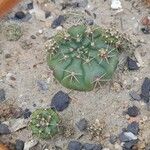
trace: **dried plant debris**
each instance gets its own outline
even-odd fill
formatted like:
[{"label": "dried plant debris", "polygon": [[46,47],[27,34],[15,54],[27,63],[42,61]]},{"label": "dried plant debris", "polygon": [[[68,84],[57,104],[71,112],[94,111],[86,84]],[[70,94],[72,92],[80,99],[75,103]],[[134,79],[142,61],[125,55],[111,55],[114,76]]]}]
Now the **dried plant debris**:
[{"label": "dried plant debris", "polygon": [[96,119],[94,123],[89,126],[88,130],[90,135],[90,139],[95,139],[93,138],[100,139],[101,139],[103,134],[104,134],[104,131],[106,126],[105,122],[99,121],[101,120]]},{"label": "dried plant debris", "polygon": [[62,123],[62,126],[61,126],[63,133],[62,131],[62,135],[66,138],[69,138],[73,136],[75,133],[75,131],[73,125],[69,123],[65,124],[67,123]]},{"label": "dried plant debris", "polygon": [[7,120],[5,119],[12,118],[18,118],[22,116],[22,109],[14,105],[10,104],[4,104],[6,103],[2,104],[1,103],[0,115],[0,119]]}]

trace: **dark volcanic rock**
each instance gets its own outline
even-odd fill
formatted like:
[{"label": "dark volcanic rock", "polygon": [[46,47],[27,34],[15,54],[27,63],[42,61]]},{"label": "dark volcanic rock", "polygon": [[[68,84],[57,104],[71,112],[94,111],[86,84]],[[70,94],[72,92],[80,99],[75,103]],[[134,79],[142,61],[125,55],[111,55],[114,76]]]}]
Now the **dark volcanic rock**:
[{"label": "dark volcanic rock", "polygon": [[29,4],[28,2],[27,7],[29,10],[33,9],[33,2],[30,3]]},{"label": "dark volcanic rock", "polygon": [[54,29],[63,24],[65,20],[64,16],[60,15],[61,16],[57,16],[59,17],[55,19],[52,24],[51,27]]},{"label": "dark volcanic rock", "polygon": [[26,119],[30,117],[32,113],[31,112],[29,109],[25,109],[23,113],[24,120],[25,119]]},{"label": "dark volcanic rock", "polygon": [[141,88],[141,97],[145,102],[149,102],[150,100],[150,79],[146,77],[144,80],[144,81]]},{"label": "dark volcanic rock", "polygon": [[128,150],[132,150],[133,146],[137,144],[138,140],[133,140],[131,141],[123,143],[125,144],[123,145],[124,149]]},{"label": "dark volcanic rock", "polygon": [[128,132],[132,132],[133,134],[137,135],[139,131],[139,124],[137,122],[133,122],[127,126],[127,130]]},{"label": "dark volcanic rock", "polygon": [[26,17],[24,16],[26,16],[24,12],[20,11],[18,11],[17,13],[16,11],[15,18],[18,19],[22,19]]},{"label": "dark volcanic rock", "polygon": [[141,31],[145,34],[150,34],[150,28],[144,27],[145,28],[141,28]]},{"label": "dark volcanic rock", "polygon": [[20,140],[16,140],[16,150],[23,150],[24,148],[24,142]]},{"label": "dark volcanic rock", "polygon": [[116,135],[111,135],[109,141],[111,144],[115,144],[118,138]]},{"label": "dark volcanic rock", "polygon": [[127,113],[130,117],[134,117],[138,116],[140,112],[138,108],[135,106],[131,106],[133,107],[129,107],[127,111]]},{"label": "dark volcanic rock", "polygon": [[129,56],[127,59],[127,61],[128,69],[131,70],[138,70],[139,68],[136,61],[132,60]]},{"label": "dark volcanic rock", "polygon": [[70,141],[68,145],[68,150],[82,150],[82,144],[80,142],[76,141]]},{"label": "dark volcanic rock", "polygon": [[102,150],[103,146],[102,148],[102,145],[98,144],[92,144],[87,143],[83,144],[83,149],[86,150]]},{"label": "dark volcanic rock", "polygon": [[52,99],[51,104],[51,108],[53,108],[57,110],[58,111],[62,111],[67,108],[70,102],[70,98],[67,93],[65,93],[61,91],[60,91],[56,93]]},{"label": "dark volcanic rock", "polygon": [[3,134],[10,134],[10,131],[7,125],[5,124],[0,124],[0,135]]},{"label": "dark volcanic rock", "polygon": [[140,101],[141,99],[140,95],[136,92],[134,91],[130,91],[129,95],[130,95],[133,100],[135,100]]},{"label": "dark volcanic rock", "polygon": [[80,131],[82,131],[86,130],[88,125],[88,121],[84,118],[80,120],[78,120],[80,121],[76,123],[77,126]]},{"label": "dark volcanic rock", "polygon": [[4,101],[5,99],[5,90],[4,89],[0,89],[0,101]]},{"label": "dark volcanic rock", "polygon": [[131,132],[122,132],[119,136],[119,140],[122,142],[127,142],[135,140],[137,140],[137,136],[135,135]]}]

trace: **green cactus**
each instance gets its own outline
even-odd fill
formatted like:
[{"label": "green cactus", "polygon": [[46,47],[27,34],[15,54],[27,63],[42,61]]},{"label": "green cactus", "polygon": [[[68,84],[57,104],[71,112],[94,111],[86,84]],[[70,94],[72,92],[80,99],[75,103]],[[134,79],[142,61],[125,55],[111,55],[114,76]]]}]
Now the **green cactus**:
[{"label": "green cactus", "polygon": [[89,91],[98,86],[102,83],[111,79],[117,66],[118,62],[118,50],[117,45],[120,49],[120,45],[119,41],[120,37],[115,35],[111,34],[109,30],[103,30],[97,26],[91,26],[91,27],[83,25],[75,25],[66,30],[57,34],[46,44],[46,49],[48,52],[48,65],[53,71],[55,78],[64,86],[71,89],[82,91]]},{"label": "green cactus", "polygon": [[59,133],[60,129],[59,127],[60,123],[60,119],[57,113],[51,109],[39,109],[35,110],[32,114],[31,119],[29,126],[32,131],[33,135],[34,135],[42,139],[49,139],[53,137],[55,135]]}]

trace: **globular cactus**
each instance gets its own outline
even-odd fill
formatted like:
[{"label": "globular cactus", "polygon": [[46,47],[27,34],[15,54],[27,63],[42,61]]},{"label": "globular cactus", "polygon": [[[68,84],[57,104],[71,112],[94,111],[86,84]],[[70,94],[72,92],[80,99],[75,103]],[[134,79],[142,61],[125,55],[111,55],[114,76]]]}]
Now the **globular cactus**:
[{"label": "globular cactus", "polygon": [[32,131],[33,135],[34,135],[42,139],[49,139],[53,137],[54,135],[58,134],[60,130],[59,131],[60,122],[61,122],[59,117],[57,113],[51,109],[39,109],[35,110],[32,114],[31,119],[29,126],[29,127]]},{"label": "globular cactus", "polygon": [[116,69],[118,62],[118,49],[122,46],[119,39],[121,37],[111,34],[108,30],[104,30],[97,26],[74,25],[67,30],[57,34],[46,44],[46,49],[48,52],[48,65],[53,71],[55,78],[64,86],[71,89],[82,91],[89,91],[98,86],[102,83],[111,79],[113,74]]}]

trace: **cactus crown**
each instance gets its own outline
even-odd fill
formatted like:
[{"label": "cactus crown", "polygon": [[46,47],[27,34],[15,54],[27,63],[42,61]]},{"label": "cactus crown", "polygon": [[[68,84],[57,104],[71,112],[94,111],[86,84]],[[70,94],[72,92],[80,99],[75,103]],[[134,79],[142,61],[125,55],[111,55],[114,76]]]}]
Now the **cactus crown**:
[{"label": "cactus crown", "polygon": [[49,139],[53,137],[53,136],[59,132],[59,127],[60,119],[57,113],[51,109],[39,109],[35,110],[32,114],[31,119],[29,126],[32,131],[33,135],[34,135],[42,139]]},{"label": "cactus crown", "polygon": [[102,28],[95,26],[75,25],[64,31],[55,35],[54,38],[49,41],[46,45],[46,49],[48,52],[48,64],[50,68],[54,71],[54,75],[57,80],[64,86],[71,89],[82,91],[89,91],[98,86],[103,82],[110,80],[117,66],[118,62],[118,51],[117,44],[119,44],[119,36],[112,35],[109,31],[100,29]]}]

